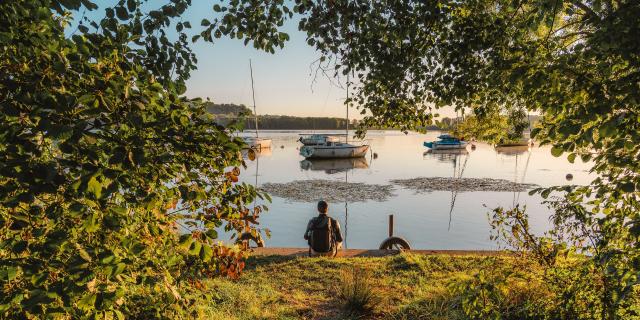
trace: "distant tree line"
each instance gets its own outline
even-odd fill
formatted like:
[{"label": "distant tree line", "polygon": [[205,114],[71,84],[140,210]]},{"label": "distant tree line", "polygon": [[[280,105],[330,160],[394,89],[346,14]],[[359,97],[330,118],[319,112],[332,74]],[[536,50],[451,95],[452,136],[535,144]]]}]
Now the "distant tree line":
[{"label": "distant tree line", "polygon": [[242,113],[245,114],[252,114],[251,109],[247,107],[243,104],[233,104],[229,103],[223,104],[216,104],[212,102],[205,102],[204,105],[206,110],[210,113],[216,115],[230,115],[237,116]]},{"label": "distant tree line", "polygon": [[[258,116],[259,129],[272,130],[342,130],[346,129],[346,119],[334,117],[301,117],[281,115],[262,115]],[[509,126],[506,125],[498,126],[487,119],[482,124],[474,124],[475,117],[469,115],[465,117],[444,117],[436,121],[431,125],[422,128],[426,130],[439,130],[450,131],[467,136],[476,136],[475,132],[481,127],[491,129],[485,132],[495,132],[495,137],[505,135],[509,132]],[[218,123],[226,125],[235,120],[240,120],[244,116],[244,128],[250,130],[255,130],[255,121],[252,110],[243,104],[238,104],[228,103],[218,104],[211,102],[206,102],[205,107],[208,112],[215,115]],[[519,117],[524,121],[520,129],[528,130],[530,120],[532,128],[539,120],[539,116],[535,115],[523,116]],[[361,122],[352,118],[348,126],[355,129]],[[396,129],[388,127],[370,127],[366,129],[372,130],[376,129],[385,130]],[[502,114],[501,118],[506,122],[506,116]],[[522,131],[518,131],[515,135],[520,136]],[[470,132],[470,126],[477,129]],[[488,139],[492,141],[497,139]]]},{"label": "distant tree line", "polygon": [[[281,115],[262,115],[258,117],[258,125],[260,129],[271,130],[345,130],[347,122],[345,118],[331,117],[301,117]],[[212,102],[206,102],[205,107],[208,112],[215,115],[218,123],[225,125],[234,120],[240,120],[242,115],[245,115],[244,124],[244,128],[250,130],[255,130],[255,122],[251,109],[242,104],[234,104],[230,103],[224,104],[216,104]],[[425,128],[428,130],[434,130],[447,129],[453,120],[445,118],[442,122]],[[352,119],[349,124],[349,128],[355,128],[359,123],[357,119]],[[394,129],[392,128],[367,128],[370,129]]]}]

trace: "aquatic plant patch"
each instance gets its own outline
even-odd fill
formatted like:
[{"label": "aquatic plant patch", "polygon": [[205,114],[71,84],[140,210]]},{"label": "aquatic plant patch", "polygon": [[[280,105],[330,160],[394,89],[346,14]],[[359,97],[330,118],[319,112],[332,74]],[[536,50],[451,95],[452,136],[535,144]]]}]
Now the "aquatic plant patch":
[{"label": "aquatic plant patch", "polygon": [[342,202],[348,200],[350,202],[363,202],[368,200],[385,201],[394,195],[392,192],[394,186],[388,185],[383,185],[359,183],[352,183],[334,180],[313,179],[309,180],[298,180],[286,183],[266,183],[259,188],[270,194],[290,201],[305,202],[312,202],[322,200],[333,202]]},{"label": "aquatic plant patch", "polygon": [[419,192],[442,191],[453,191],[468,192],[479,191],[502,192],[523,192],[538,186],[534,184],[518,183],[503,179],[483,178],[462,178],[440,177],[418,177],[409,179],[397,179],[391,180],[392,183]]}]

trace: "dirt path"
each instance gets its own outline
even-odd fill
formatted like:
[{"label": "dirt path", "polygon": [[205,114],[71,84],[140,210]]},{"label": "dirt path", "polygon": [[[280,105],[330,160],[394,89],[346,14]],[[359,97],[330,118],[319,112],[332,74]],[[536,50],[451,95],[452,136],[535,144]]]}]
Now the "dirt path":
[{"label": "dirt path", "polygon": [[[506,253],[502,251],[478,250],[410,250],[411,253],[430,255],[467,255],[486,256],[503,255]],[[252,248],[253,255],[259,255],[266,256],[271,255],[294,256],[308,256],[308,248]],[[340,251],[338,257],[374,257],[392,255],[399,253],[395,250],[374,250],[360,249],[346,249]]]}]

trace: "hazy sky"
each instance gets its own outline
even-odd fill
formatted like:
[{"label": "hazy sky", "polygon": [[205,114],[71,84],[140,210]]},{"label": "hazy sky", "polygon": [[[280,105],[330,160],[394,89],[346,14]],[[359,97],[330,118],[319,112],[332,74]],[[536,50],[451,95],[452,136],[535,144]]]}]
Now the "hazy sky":
[{"label": "hazy sky", "polygon": [[[283,28],[291,37],[283,49],[276,50],[275,55],[256,50],[250,45],[245,47],[242,40],[225,38],[215,39],[215,43],[197,42],[192,47],[198,59],[197,69],[187,83],[187,96],[192,97],[210,98],[212,102],[252,105],[249,60],[252,59],[257,110],[258,114],[290,115],[301,116],[329,116],[344,117],[346,111],[343,101],[346,96],[345,89],[333,84],[324,75],[317,75],[315,83],[311,64],[320,56],[314,49],[306,44],[305,35],[297,30],[297,21],[289,21]],[[216,1],[195,0],[184,16],[184,21],[190,21],[195,32],[201,30],[200,22],[204,17],[212,21],[216,14],[212,8]],[[95,1],[99,6],[99,10],[87,13],[88,17],[96,19],[104,16],[104,8],[114,5],[118,0]],[[360,118],[357,110],[351,109],[350,118]],[[158,6],[160,1],[150,1],[151,5]],[[441,115],[448,113],[440,111]]]},{"label": "hazy sky", "polygon": [[[314,49],[306,44],[305,35],[297,30],[297,22],[291,21],[284,27],[291,38],[283,49],[277,50],[275,54],[266,53],[255,49],[250,45],[245,47],[242,40],[225,38],[219,39],[213,44],[200,41],[193,47],[198,59],[198,69],[193,74],[187,85],[187,95],[194,97],[208,97],[215,102],[241,103],[248,106],[252,105],[249,60],[252,59],[257,110],[258,114],[281,114],[301,116],[344,116],[346,111],[343,102],[347,94],[344,89],[332,84],[326,77],[319,75],[314,83],[311,65],[319,56]],[[193,26],[197,28],[204,17],[213,15],[212,1],[194,1],[194,6],[189,10],[187,18],[198,23]]]}]

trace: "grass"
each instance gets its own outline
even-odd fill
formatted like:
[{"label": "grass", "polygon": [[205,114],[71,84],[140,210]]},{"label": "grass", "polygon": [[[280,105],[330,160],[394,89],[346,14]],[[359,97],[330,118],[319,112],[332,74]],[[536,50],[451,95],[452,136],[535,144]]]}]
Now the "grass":
[{"label": "grass", "polygon": [[398,256],[359,258],[302,258],[278,256],[252,257],[244,274],[239,280],[219,279],[209,279],[204,281],[213,299],[199,306],[203,318],[212,319],[414,319],[464,319],[458,298],[452,295],[447,287],[460,281],[467,280],[482,269],[508,266],[514,262],[510,257],[427,255],[402,254]]},{"label": "grass", "polygon": [[342,269],[340,280],[336,286],[339,298],[343,303],[343,309],[346,315],[357,317],[361,317],[368,316],[374,313],[379,302],[379,296],[375,288],[375,283],[369,270],[363,267],[356,266]]}]

